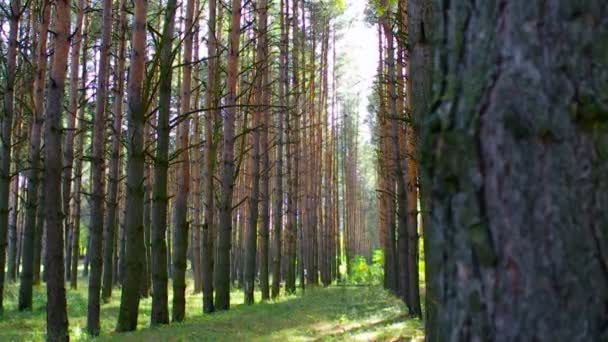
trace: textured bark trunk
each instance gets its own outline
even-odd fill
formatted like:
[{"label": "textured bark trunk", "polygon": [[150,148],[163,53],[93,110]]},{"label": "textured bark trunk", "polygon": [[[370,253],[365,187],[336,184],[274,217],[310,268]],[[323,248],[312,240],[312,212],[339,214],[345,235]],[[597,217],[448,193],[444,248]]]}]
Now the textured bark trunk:
[{"label": "textured bark trunk", "polygon": [[[260,121],[259,113],[256,113],[253,119],[252,126],[253,133],[250,139],[252,145],[251,149],[250,164],[250,181],[251,190],[248,203],[249,207],[249,213],[248,218],[244,232],[244,236],[243,240],[244,244],[243,276],[244,298],[245,304],[249,305],[254,303],[254,288],[256,263],[257,235],[259,194],[260,174],[260,133],[258,125]],[[256,97],[262,95],[258,93]]]},{"label": "textured bark trunk", "polygon": [[[53,62],[50,76],[46,106],[45,143],[45,161],[44,176],[45,182],[44,193],[49,194],[61,194],[62,156],[61,149],[63,101],[70,40],[70,4],[68,0],[59,0],[55,2],[54,35],[54,49]],[[45,197],[46,244],[45,266],[47,285],[47,303],[46,307],[47,341],[68,341],[69,337],[65,283],[62,202],[49,195]]]},{"label": "textured bark trunk", "polygon": [[184,41],[184,60],[183,79],[181,89],[181,106],[180,110],[182,122],[178,125],[177,140],[178,159],[177,174],[177,191],[175,199],[174,216],[174,251],[173,263],[174,267],[173,278],[173,305],[172,320],[178,322],[184,321],[185,315],[185,297],[186,283],[185,279],[187,264],[188,236],[188,198],[190,190],[190,169],[189,146],[189,114],[191,106],[192,59],[194,0],[188,0],[186,6],[185,28],[186,34]]},{"label": "textured bark trunk", "polygon": [[282,251],[283,207],[284,195],[283,184],[283,180],[284,132],[284,121],[289,102],[287,96],[288,82],[287,57],[288,53],[289,27],[286,22],[286,17],[288,16],[289,4],[289,0],[280,0],[280,9],[279,16],[281,35],[279,63],[279,83],[278,87],[279,105],[279,109],[277,113],[277,135],[276,158],[275,183],[275,203],[273,209],[273,249],[274,251],[272,259],[272,283],[271,294],[272,298],[277,298],[280,292]]},{"label": "textured bark trunk", "polygon": [[93,121],[91,167],[92,176],[91,209],[89,230],[91,239],[90,248],[90,260],[91,274],[89,278],[87,322],[87,332],[94,337],[100,334],[100,299],[101,281],[103,269],[103,256],[102,252],[103,244],[105,181],[105,147],[106,111],[110,61],[112,25],[112,0],[104,0],[102,11],[102,34],[97,77],[96,100],[95,114]]},{"label": "textured bark trunk", "polygon": [[407,305],[411,313],[412,310],[409,296],[410,276],[408,270],[409,241],[408,234],[409,228],[406,180],[407,166],[406,159],[401,151],[401,147],[399,143],[399,129],[397,120],[398,116],[397,107],[396,76],[394,37],[391,24],[389,23],[388,12],[382,19],[382,22],[387,43],[386,51],[387,79],[388,92],[386,117],[389,122],[390,149],[392,150],[391,156],[392,158],[391,162],[397,187],[397,247],[398,293],[401,298]]},{"label": "textured bark trunk", "polygon": [[126,202],[125,233],[126,243],[125,270],[119,315],[116,331],[131,331],[137,329],[137,323],[142,275],[145,260],[142,254],[144,253],[143,213],[144,152],[143,139],[145,124],[145,112],[142,95],[142,82],[145,70],[147,0],[135,0],[132,40],[132,56],[129,76],[128,93],[129,110],[128,115],[128,144]]},{"label": "textured bark trunk", "polygon": [[[410,113],[413,123],[414,137],[416,141],[421,142],[419,138],[422,129],[421,125],[431,105],[432,75],[432,57],[431,44],[434,28],[438,26],[433,22],[434,10],[433,0],[407,0],[407,6],[402,11],[407,10],[407,51],[408,55],[407,92]],[[437,300],[437,284],[435,280],[435,271],[442,260],[442,255],[431,251],[436,250],[438,241],[434,238],[435,231],[430,225],[430,205],[431,185],[425,172],[419,172],[418,176],[419,188],[419,196],[421,212],[421,220],[425,250],[425,276],[426,284],[425,307],[425,327],[428,341],[437,341]],[[414,155],[422,169],[424,160],[419,146],[415,146]]]},{"label": "textured bark trunk", "polygon": [[[604,37],[608,36],[607,8],[602,1],[556,1],[533,7],[526,0],[511,1],[489,1],[472,6],[449,7],[442,1],[435,1],[437,33],[433,38],[435,58],[433,98],[437,100],[423,126],[424,168],[431,182],[430,225],[425,230],[431,262],[427,264],[434,276],[433,299],[437,304],[436,324],[430,334],[432,341],[481,340],[506,341],[600,341],[608,339],[607,323],[608,275],[606,221],[607,183],[604,175],[608,169],[605,152],[608,133],[604,124],[608,113],[606,92],[597,87],[608,82],[608,62]],[[418,44],[428,44],[429,32],[425,22],[421,32],[413,32]],[[414,95],[413,109],[426,108],[429,97]],[[414,79],[413,87],[427,85]],[[413,59],[412,71],[418,70]]]},{"label": "textured bark trunk", "polygon": [[70,239],[74,229],[71,220],[71,211],[70,204],[72,185],[74,154],[74,140],[76,132],[76,120],[78,113],[79,96],[78,81],[80,61],[80,52],[82,40],[82,28],[85,6],[85,0],[78,0],[76,22],[70,56],[71,63],[70,68],[69,101],[67,115],[67,128],[65,134],[63,156],[64,166],[62,180],[62,202],[64,214],[64,235],[66,243],[65,246],[65,259],[66,279],[71,279],[71,267],[72,259],[71,250],[73,246]]},{"label": "textured bark trunk", "polygon": [[269,184],[270,166],[268,135],[269,126],[271,121],[270,104],[270,92],[269,75],[270,71],[268,45],[268,0],[262,0],[258,2],[259,18],[259,29],[258,27],[260,49],[258,49],[259,63],[255,64],[260,68],[261,74],[256,77],[261,78],[260,91],[260,130],[260,149],[261,157],[260,164],[261,171],[260,196],[261,203],[260,214],[260,228],[259,233],[260,237],[259,252],[260,260],[258,268],[259,269],[260,285],[262,300],[266,300],[270,299],[268,274],[269,274],[269,267],[268,263],[269,257],[270,208],[270,188]]},{"label": "textured bark trunk", "polygon": [[111,299],[113,284],[113,278],[115,278],[113,261],[116,251],[114,247],[117,228],[118,200],[121,142],[122,130],[123,104],[124,94],[126,34],[127,25],[126,16],[127,11],[126,4],[126,0],[121,0],[119,5],[118,40],[118,54],[115,62],[117,66],[114,93],[114,119],[112,131],[112,136],[111,159],[109,168],[108,185],[107,215],[105,223],[104,234],[104,259],[102,295],[103,301],[107,303]]},{"label": "textured bark trunk", "polygon": [[287,262],[286,283],[285,287],[288,294],[293,294],[296,290],[296,262],[297,234],[298,188],[298,166],[299,124],[299,62],[298,25],[299,21],[298,16],[299,10],[298,0],[294,0],[292,7],[293,28],[292,39],[293,44],[292,62],[293,66],[292,71],[292,96],[293,101],[290,114],[291,118],[287,120],[288,126],[288,132],[290,139],[290,144],[288,144],[288,153],[287,157],[288,161],[287,169],[288,181],[287,208],[286,243],[287,248],[286,255]]},{"label": "textured bark trunk", "polygon": [[79,101],[81,104],[78,110],[78,118],[75,126],[79,133],[75,138],[76,139],[74,155],[75,160],[73,180],[72,199],[70,212],[74,216],[71,222],[72,230],[70,235],[71,243],[71,256],[72,260],[70,264],[72,268],[70,275],[70,286],[73,290],[77,288],[78,272],[78,268],[80,253],[80,229],[82,173],[84,140],[85,136],[84,129],[84,117],[86,109],[86,99],[85,92],[87,80],[87,45],[88,34],[86,33],[89,26],[89,16],[86,16],[84,20],[82,41],[83,39],[83,49],[81,59],[82,70],[81,71],[81,97]]},{"label": "textured bark trunk", "polygon": [[165,14],[160,62],[159,89],[156,158],[155,156],[152,214],[152,276],[153,295],[152,302],[151,325],[169,324],[168,295],[167,291],[168,283],[168,254],[166,238],[167,232],[168,202],[167,185],[169,161],[169,138],[170,128],[169,124],[173,57],[174,20],[177,6],[176,0],[167,1],[167,10]]},{"label": "textured bark trunk", "polygon": [[18,306],[19,310],[32,309],[32,296],[35,254],[36,218],[38,203],[40,160],[40,153],[41,133],[43,118],[44,85],[46,78],[47,53],[46,49],[51,7],[49,1],[42,1],[41,16],[37,31],[39,39],[36,48],[36,55],[33,103],[34,112],[29,139],[29,169],[27,173],[26,218],[25,216],[22,270],[20,279],[19,302]]},{"label": "textured bark trunk", "polygon": [[203,313],[209,313],[214,311],[213,294],[214,290],[213,283],[215,249],[216,229],[214,221],[215,213],[215,195],[213,178],[215,173],[216,151],[216,145],[214,141],[214,133],[215,123],[217,119],[217,110],[213,109],[218,105],[219,82],[217,81],[219,72],[218,64],[219,54],[216,32],[216,0],[208,0],[208,8],[209,12],[208,27],[207,53],[210,58],[208,62],[207,77],[207,87],[205,97],[206,107],[210,108],[205,117],[205,127],[204,176],[205,188],[204,219],[202,241],[202,250],[203,304]]},{"label": "textured bark trunk", "polygon": [[13,104],[17,64],[17,42],[19,27],[19,21],[21,13],[21,6],[19,0],[12,0],[10,6],[8,49],[6,59],[6,82],[4,91],[3,112],[0,118],[0,128],[2,135],[0,138],[0,313],[3,312],[4,285],[5,277],[5,262],[7,241],[7,237],[9,229],[9,202],[11,183],[11,143],[14,111]]},{"label": "textured bark trunk", "polygon": [[231,26],[229,37],[229,46],[227,80],[227,96],[226,103],[227,107],[223,123],[224,132],[222,158],[223,165],[222,174],[222,189],[219,210],[219,218],[216,260],[218,265],[214,270],[214,278],[216,291],[215,306],[216,310],[228,310],[230,305],[230,256],[232,221],[232,200],[235,174],[234,173],[234,125],[236,113],[237,95],[237,82],[238,78],[241,10],[241,0],[232,0]]}]

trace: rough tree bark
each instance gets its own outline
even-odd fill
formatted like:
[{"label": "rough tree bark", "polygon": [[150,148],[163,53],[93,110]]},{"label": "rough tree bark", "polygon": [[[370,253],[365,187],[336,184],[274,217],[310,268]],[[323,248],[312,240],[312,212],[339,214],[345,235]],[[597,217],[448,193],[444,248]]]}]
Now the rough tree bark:
[{"label": "rough tree bark", "polygon": [[190,123],[189,116],[191,104],[192,61],[194,0],[188,0],[186,7],[185,27],[186,33],[184,40],[184,59],[183,78],[181,92],[180,124],[178,125],[177,138],[178,161],[177,170],[177,190],[174,207],[174,227],[173,270],[173,302],[172,321],[181,322],[185,317],[185,297],[186,283],[185,279],[187,263],[188,237],[188,198],[190,190],[190,169],[189,146],[189,127]]},{"label": "rough tree bark", "polygon": [[17,56],[19,21],[21,15],[20,0],[12,0],[10,4],[10,10],[8,48],[6,60],[6,82],[4,91],[3,112],[0,118],[0,131],[2,134],[0,137],[0,313],[3,312],[3,307],[5,272],[5,264],[8,228],[9,220],[9,196],[11,180],[10,168],[11,162],[11,144],[14,110],[13,106],[14,92],[17,64]]},{"label": "rough tree bark", "polygon": [[102,35],[97,76],[96,99],[95,115],[93,121],[91,167],[92,178],[91,209],[89,231],[91,240],[90,245],[90,271],[88,293],[87,332],[93,336],[100,334],[100,296],[103,261],[102,257],[105,199],[105,147],[106,111],[108,87],[112,25],[112,0],[104,0],[102,11]]},{"label": "rough tree bark", "polygon": [[260,192],[261,208],[260,206],[259,255],[260,263],[258,266],[260,281],[260,288],[263,301],[270,299],[269,286],[269,266],[268,262],[269,256],[270,210],[270,193],[269,186],[270,166],[268,133],[270,122],[270,93],[269,76],[270,72],[268,54],[268,7],[269,5],[267,0],[261,0],[258,4],[259,17],[258,18],[258,40],[260,47],[257,52],[259,57],[258,62],[256,65],[261,73],[257,78],[261,78],[259,90],[260,92],[259,102],[260,130],[260,151],[261,155],[260,166],[261,171]]},{"label": "rough tree bark", "polygon": [[128,144],[125,231],[126,243],[125,270],[119,315],[116,331],[131,331],[136,329],[140,297],[139,296],[145,259],[142,255],[144,251],[143,216],[144,151],[143,140],[145,121],[145,111],[142,96],[142,82],[145,70],[146,28],[147,0],[135,0],[132,40],[132,53],[128,89],[128,133],[127,138]]},{"label": "rough tree bark", "polygon": [[20,280],[19,299],[18,310],[27,310],[32,308],[32,298],[34,270],[34,248],[36,228],[36,213],[38,205],[38,196],[40,164],[40,147],[43,118],[44,85],[46,79],[47,53],[46,49],[48,37],[47,33],[50,21],[51,4],[46,0],[41,2],[41,16],[39,20],[37,33],[39,39],[36,46],[35,60],[36,58],[34,83],[33,116],[30,126],[29,147],[29,169],[27,173],[26,218],[25,216],[22,258],[22,270]]},{"label": "rough tree bark", "polygon": [[[435,1],[436,19],[433,98],[437,99],[423,125],[424,170],[429,177],[431,222],[425,231],[428,253],[432,255],[426,265],[432,275],[432,300],[436,301],[436,319],[428,335],[431,341],[483,340],[502,341],[601,341],[607,339],[608,238],[606,232],[608,193],[606,148],[608,108],[607,102],[608,62],[606,44],[608,33],[608,9],[603,1],[553,1],[537,7],[523,0],[509,1],[486,1],[470,5],[451,6],[444,1]],[[429,99],[424,59],[431,52],[425,48],[430,42],[428,21],[415,21],[410,24],[410,38],[416,42],[412,56],[412,72],[424,73],[413,81],[413,108],[416,114],[425,114]]]},{"label": "rough tree bark", "polygon": [[169,124],[171,97],[172,65],[174,57],[172,49],[175,25],[174,21],[177,5],[177,0],[169,0],[167,4],[163,31],[160,61],[159,89],[157,135],[157,145],[154,169],[154,179],[152,205],[152,242],[152,281],[153,291],[151,321],[152,325],[169,323],[168,298],[167,290],[168,282],[168,270],[166,234],[167,224],[167,209],[168,205],[167,184],[169,161],[169,138],[170,128]]},{"label": "rough tree bark", "polygon": [[[57,0],[55,4],[54,31],[54,51],[52,67],[50,75],[46,107],[45,142],[45,165],[44,172],[45,184],[44,191],[48,194],[61,194],[62,156],[61,150],[63,101],[71,33],[70,28],[70,0]],[[47,287],[47,303],[46,307],[47,341],[68,341],[69,337],[65,283],[62,203],[53,196],[45,196],[46,245],[45,264]]]},{"label": "rough tree bark", "polygon": [[286,18],[288,15],[288,0],[280,0],[280,24],[281,34],[279,68],[279,107],[277,118],[277,134],[275,182],[275,204],[273,210],[273,246],[274,251],[272,263],[272,283],[271,294],[272,298],[277,298],[280,292],[281,274],[282,240],[283,216],[283,202],[284,198],[283,183],[283,173],[284,127],[285,113],[288,107],[288,100],[286,99],[288,72],[286,67],[287,62],[289,27],[286,22]]},{"label": "rough tree bark", "polygon": [[117,67],[114,91],[114,109],[113,107],[114,119],[112,133],[111,162],[110,162],[108,180],[108,193],[107,214],[104,231],[104,259],[102,296],[103,302],[108,302],[112,295],[113,281],[115,275],[113,271],[113,259],[115,252],[115,238],[117,229],[118,199],[121,143],[124,92],[125,68],[126,31],[127,27],[126,15],[127,11],[126,4],[126,0],[121,0],[119,5],[118,40],[118,54],[116,58]]},{"label": "rough tree bark", "polygon": [[218,52],[216,32],[216,0],[208,0],[208,8],[209,12],[208,25],[207,54],[209,56],[207,74],[207,87],[205,97],[205,106],[211,109],[205,114],[205,125],[204,176],[205,188],[204,219],[202,241],[202,249],[203,303],[203,313],[209,313],[214,311],[214,300],[213,302],[214,282],[213,278],[214,270],[215,244],[216,232],[214,221],[215,206],[214,201],[214,183],[213,179],[214,175],[216,155],[215,145],[213,140],[214,136],[214,128],[217,115],[217,111],[212,109],[216,107],[218,102],[217,97],[218,87],[217,76]]},{"label": "rough tree bark", "polygon": [[72,228],[70,204],[72,185],[74,154],[74,139],[76,131],[76,122],[79,98],[78,86],[80,61],[80,51],[83,37],[82,33],[85,2],[84,0],[78,0],[77,9],[76,22],[70,55],[71,64],[70,69],[69,99],[67,115],[67,126],[63,148],[63,160],[64,164],[62,186],[62,200],[64,216],[64,235],[66,243],[65,248],[66,251],[65,256],[66,280],[71,278],[71,252],[72,244],[69,237],[73,234],[74,226]]},{"label": "rough tree bark", "polygon": [[235,175],[234,168],[234,125],[236,113],[237,95],[237,86],[239,59],[241,8],[241,0],[232,0],[231,24],[229,38],[229,44],[227,74],[227,85],[226,111],[223,121],[223,139],[222,160],[223,164],[222,175],[222,189],[219,208],[219,219],[216,260],[217,264],[214,270],[214,279],[216,291],[215,306],[216,310],[228,310],[230,305],[230,259],[232,220],[232,201]]}]

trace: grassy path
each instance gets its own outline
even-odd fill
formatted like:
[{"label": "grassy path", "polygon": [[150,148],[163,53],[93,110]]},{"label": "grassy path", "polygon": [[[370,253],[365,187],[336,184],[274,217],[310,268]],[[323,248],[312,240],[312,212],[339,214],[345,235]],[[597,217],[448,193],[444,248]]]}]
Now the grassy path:
[{"label": "grassy path", "polygon": [[[351,287],[335,286],[330,288],[309,290],[303,295],[282,297],[276,301],[247,306],[240,304],[243,300],[241,292],[232,292],[232,310],[211,315],[201,315],[201,295],[188,296],[187,318],[184,323],[157,328],[149,328],[149,318],[151,299],[144,299],[140,308],[139,331],[126,334],[113,333],[119,308],[119,291],[115,291],[112,302],[101,306],[102,334],[96,341],[251,341],[406,341],[422,336],[423,332],[422,322],[407,319],[401,302],[385,291],[374,287]],[[0,319],[0,341],[43,341],[45,332],[44,289],[35,289],[34,311],[30,312],[19,312],[15,311],[18,289],[14,284],[7,287],[5,313]],[[90,339],[84,332],[86,321],[86,287],[82,287],[77,291],[68,291],[71,339],[76,341]]]}]

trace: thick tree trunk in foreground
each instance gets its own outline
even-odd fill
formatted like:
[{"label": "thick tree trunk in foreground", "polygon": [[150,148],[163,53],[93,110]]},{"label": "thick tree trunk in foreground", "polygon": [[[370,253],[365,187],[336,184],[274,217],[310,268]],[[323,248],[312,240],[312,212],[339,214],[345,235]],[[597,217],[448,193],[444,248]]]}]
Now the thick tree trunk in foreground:
[{"label": "thick tree trunk in foreground", "polygon": [[145,259],[143,255],[144,251],[143,216],[144,151],[143,140],[145,121],[145,111],[142,96],[142,82],[145,70],[146,26],[147,0],[135,0],[134,17],[132,40],[132,54],[128,88],[128,102],[129,106],[128,119],[129,124],[127,137],[128,145],[125,230],[126,244],[126,260],[120,309],[116,331],[130,331],[136,329],[140,297],[140,290]]},{"label": "thick tree trunk in foreground", "polygon": [[[70,4],[68,0],[57,0],[55,4],[54,33],[54,52],[52,68],[50,76],[46,108],[47,112],[47,121],[45,127],[45,166],[44,170],[45,186],[44,191],[48,194],[61,194],[62,156],[61,149],[63,100],[70,39]],[[57,200],[54,196],[49,195],[45,197],[46,241],[46,252],[45,265],[47,285],[47,341],[68,341],[69,337],[65,283],[62,202]]]},{"label": "thick tree trunk in foreground", "polygon": [[[605,87],[608,81],[608,62],[605,38],[608,34],[608,9],[603,1],[552,1],[539,8],[523,0],[478,2],[475,9],[467,6],[447,7],[443,1],[436,1],[438,28],[435,38],[435,103],[424,129],[425,170],[431,179],[431,221],[427,229],[427,253],[433,255],[426,266],[432,274],[433,299],[437,302],[435,323],[428,335],[431,341],[491,340],[498,341],[602,341],[607,339],[608,302],[608,237],[606,233],[608,193],[606,149],[608,108]],[[428,44],[427,25],[411,25],[417,44]],[[413,109],[425,108],[425,97],[414,94]],[[412,87],[427,85],[415,79]],[[411,65],[414,74],[418,65],[415,58]],[[419,50],[412,58],[425,57]]]}]

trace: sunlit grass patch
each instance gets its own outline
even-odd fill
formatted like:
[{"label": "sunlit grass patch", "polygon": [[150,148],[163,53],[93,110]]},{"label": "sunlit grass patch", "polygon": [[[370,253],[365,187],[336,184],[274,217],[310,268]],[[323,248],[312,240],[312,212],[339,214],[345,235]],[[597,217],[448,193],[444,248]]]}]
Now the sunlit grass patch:
[{"label": "sunlit grass patch", "polygon": [[[423,335],[422,322],[408,319],[404,306],[398,299],[379,287],[334,286],[327,288],[308,288],[304,294],[282,296],[276,300],[261,302],[261,294],[256,291],[256,304],[252,306],[243,305],[243,292],[235,289],[231,294],[231,311],[202,315],[202,295],[192,293],[193,286],[189,282],[187,293],[187,314],[185,322],[161,327],[150,328],[149,323],[152,298],[145,298],[141,300],[137,332],[119,334],[114,332],[120,304],[120,289],[115,289],[109,303],[101,305],[101,336],[95,341],[314,341],[379,341],[408,340]],[[30,312],[20,312],[16,310],[18,295],[18,284],[9,284],[6,289],[5,312],[0,319],[0,341],[43,341],[45,337],[45,289],[43,285],[34,289],[34,309]],[[87,295],[86,279],[81,279],[78,290],[67,290],[71,341],[92,340],[86,333]],[[171,296],[171,284],[169,284],[169,295]]]}]

